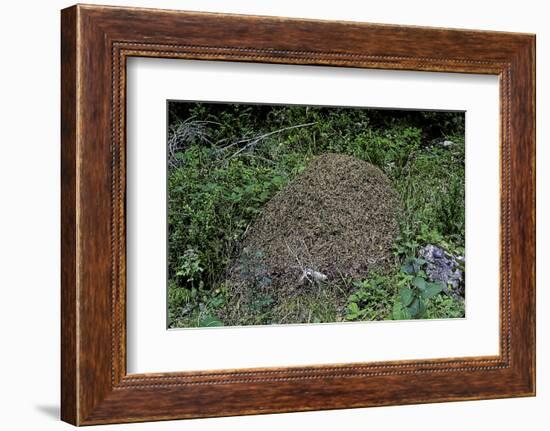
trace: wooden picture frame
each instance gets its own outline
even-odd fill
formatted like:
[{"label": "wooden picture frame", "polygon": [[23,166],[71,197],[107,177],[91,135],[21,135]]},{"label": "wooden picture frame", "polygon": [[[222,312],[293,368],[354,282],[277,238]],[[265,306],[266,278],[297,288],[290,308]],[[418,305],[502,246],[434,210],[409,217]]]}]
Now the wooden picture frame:
[{"label": "wooden picture frame", "polygon": [[[525,396],[535,395],[535,35],[385,25],[79,5],[62,10],[61,44],[62,170],[62,234],[61,417],[65,422],[81,425],[360,407]],[[500,79],[501,214],[500,225],[500,352],[498,356],[237,370],[144,374],[126,374],[125,272],[125,64],[130,56],[334,66],[399,70],[455,72],[498,75]]]}]

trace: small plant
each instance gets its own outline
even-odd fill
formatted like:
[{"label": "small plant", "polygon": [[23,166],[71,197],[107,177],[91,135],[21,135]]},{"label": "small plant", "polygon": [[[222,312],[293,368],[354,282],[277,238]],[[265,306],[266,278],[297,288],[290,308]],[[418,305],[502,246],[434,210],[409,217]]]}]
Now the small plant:
[{"label": "small plant", "polygon": [[176,271],[176,276],[183,277],[187,280],[192,281],[199,274],[203,271],[198,254],[192,249],[188,249],[179,259],[179,268],[177,272]]},{"label": "small plant", "polygon": [[357,289],[349,296],[346,311],[346,320],[354,321],[357,320],[381,320],[391,311],[391,300],[393,295],[392,288],[393,281],[390,277],[377,274],[373,274],[369,279],[352,281],[352,285]]},{"label": "small plant", "polygon": [[426,262],[425,260],[412,257],[408,257],[400,270],[405,276],[407,283],[399,288],[399,294],[394,306],[392,314],[393,319],[397,320],[410,319],[416,319],[425,317],[427,309],[427,300],[434,297],[443,291],[446,286],[441,282],[429,282],[425,273],[421,268]]},{"label": "small plant", "polygon": [[465,317],[465,304],[463,300],[458,300],[448,295],[437,295],[431,299],[427,308],[426,315],[426,319],[438,319],[461,318]]},{"label": "small plant", "polygon": [[179,326],[194,327],[203,327],[224,326],[223,322],[218,316],[219,310],[226,305],[227,299],[227,292],[226,288],[223,284],[219,288],[212,290],[206,290],[201,282],[198,289],[194,287],[190,289],[182,288],[173,283],[169,283],[168,294],[168,306],[169,327]]}]

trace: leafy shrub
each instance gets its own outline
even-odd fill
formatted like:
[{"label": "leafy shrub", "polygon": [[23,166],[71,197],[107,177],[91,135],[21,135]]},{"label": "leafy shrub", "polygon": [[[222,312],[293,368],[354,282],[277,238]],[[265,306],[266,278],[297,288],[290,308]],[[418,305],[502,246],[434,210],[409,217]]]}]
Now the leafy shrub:
[{"label": "leafy shrub", "polygon": [[405,283],[399,287],[399,296],[394,304],[392,318],[397,320],[424,318],[427,310],[427,301],[442,292],[446,286],[440,282],[429,282],[425,273],[422,268],[426,261],[418,258],[408,257],[402,267],[400,272],[404,274]]},{"label": "leafy shrub", "polygon": [[357,289],[348,297],[346,320],[378,320],[385,317],[391,310],[395,287],[393,278],[377,274],[373,274],[369,279],[353,281],[353,286]]}]

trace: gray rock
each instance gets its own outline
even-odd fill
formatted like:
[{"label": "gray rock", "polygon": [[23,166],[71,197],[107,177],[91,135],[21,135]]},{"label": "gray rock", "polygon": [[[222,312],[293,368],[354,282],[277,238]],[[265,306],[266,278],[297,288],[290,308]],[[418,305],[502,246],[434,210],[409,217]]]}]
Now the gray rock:
[{"label": "gray rock", "polygon": [[451,147],[455,145],[456,144],[452,141],[448,140],[445,140],[440,142],[437,144],[443,147]]},{"label": "gray rock", "polygon": [[464,297],[464,273],[461,268],[464,263],[464,258],[460,256],[454,256],[446,251],[442,248],[432,244],[428,244],[419,250],[419,257],[423,259],[427,262],[425,268],[427,276],[434,282],[443,282],[449,287],[452,293]]}]

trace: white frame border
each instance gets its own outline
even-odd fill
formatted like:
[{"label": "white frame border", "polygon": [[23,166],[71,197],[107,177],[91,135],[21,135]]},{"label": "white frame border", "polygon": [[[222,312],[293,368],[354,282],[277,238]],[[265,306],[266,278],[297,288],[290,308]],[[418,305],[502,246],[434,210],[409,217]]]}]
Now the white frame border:
[{"label": "white frame border", "polygon": [[[345,363],[472,356],[497,356],[499,352],[499,227],[495,220],[500,220],[499,195],[500,190],[499,155],[499,85],[498,76],[428,72],[386,71],[337,67],[299,66],[130,57],[127,65],[127,373],[161,372]],[[369,322],[305,325],[282,325],[166,330],[166,103],[168,99],[253,103],[273,103],[415,109],[466,110],[466,206],[467,306],[465,319]]]}]

